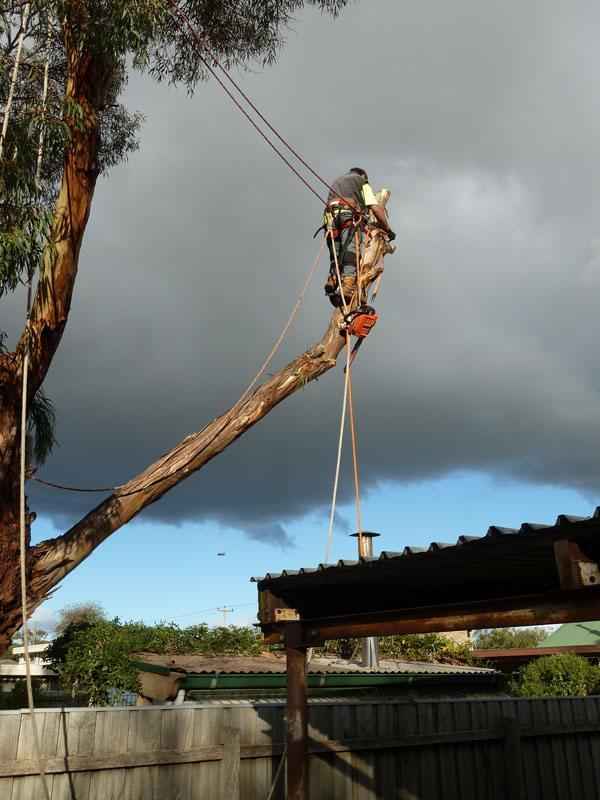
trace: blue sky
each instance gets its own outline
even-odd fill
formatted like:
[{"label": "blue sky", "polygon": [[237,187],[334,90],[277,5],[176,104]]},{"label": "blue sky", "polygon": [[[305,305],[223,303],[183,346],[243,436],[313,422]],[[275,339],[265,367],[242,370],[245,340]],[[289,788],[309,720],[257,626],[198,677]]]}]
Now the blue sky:
[{"label": "blue sky", "polygon": [[[252,540],[239,532],[208,523],[173,526],[135,520],[107,541],[64,581],[58,592],[37,612],[35,619],[45,624],[64,605],[88,601],[99,602],[109,615],[151,623],[162,619],[188,626],[202,621],[217,625],[223,617],[215,608],[225,606],[236,608],[227,621],[237,624],[253,624],[256,612],[256,588],[248,579],[266,572],[314,565],[323,561],[327,530],[327,515],[314,515],[287,526],[294,546],[284,550],[261,541]],[[592,515],[595,506],[576,490],[497,480],[477,473],[464,473],[404,486],[389,483],[369,492],[363,500],[363,527],[383,534],[376,542],[376,549],[400,550],[405,545],[426,545],[433,540],[454,542],[460,534],[483,534],[491,523],[516,528],[523,522],[552,522],[558,514]],[[333,558],[353,558],[357,544],[340,524],[335,531]],[[340,507],[342,519],[349,522],[354,519],[354,505]],[[330,483],[332,476],[323,466],[323,480]],[[216,556],[224,550],[226,557]]]}]

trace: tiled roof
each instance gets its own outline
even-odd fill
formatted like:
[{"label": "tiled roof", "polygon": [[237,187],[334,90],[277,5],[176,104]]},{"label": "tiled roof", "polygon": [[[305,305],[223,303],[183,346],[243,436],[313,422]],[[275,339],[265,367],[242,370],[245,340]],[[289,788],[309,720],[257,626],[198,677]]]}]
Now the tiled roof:
[{"label": "tiled roof", "polygon": [[343,571],[347,569],[371,564],[376,562],[406,560],[414,558],[426,558],[430,555],[450,551],[454,552],[488,547],[500,541],[512,540],[517,547],[520,542],[538,535],[542,536],[562,533],[561,529],[567,528],[584,531],[593,523],[600,526],[600,507],[597,507],[593,515],[589,517],[584,517],[569,515],[559,515],[554,523],[523,522],[519,528],[511,528],[492,525],[485,534],[480,536],[460,535],[454,543],[433,541],[427,547],[407,546],[400,551],[384,551],[377,557],[354,560],[340,560],[332,564],[321,563],[315,567],[301,567],[295,570],[286,569],[279,573],[268,573],[261,577],[252,577],[250,581],[260,583],[286,578],[318,573]]},{"label": "tiled roof", "polygon": [[[162,655],[147,653],[138,653],[131,657],[138,663],[143,663],[189,674],[281,674],[286,672],[285,657],[270,655],[251,657],[232,656],[214,657],[198,655]],[[309,662],[308,670],[310,674],[379,674],[442,675],[475,675],[489,676],[494,671],[479,667],[410,661],[388,660],[381,660],[379,668],[370,670],[355,662],[333,658],[314,658]]]}]

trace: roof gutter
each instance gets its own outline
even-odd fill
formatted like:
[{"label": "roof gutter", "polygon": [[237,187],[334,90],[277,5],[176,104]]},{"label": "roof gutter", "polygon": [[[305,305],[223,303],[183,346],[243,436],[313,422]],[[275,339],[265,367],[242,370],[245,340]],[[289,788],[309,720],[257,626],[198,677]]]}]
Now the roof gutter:
[{"label": "roof gutter", "polygon": [[[441,684],[461,684],[474,682],[486,684],[496,683],[499,676],[495,671],[484,673],[473,672],[460,674],[454,673],[339,673],[307,674],[308,689],[332,688],[372,688],[386,686]],[[187,690],[198,689],[285,689],[287,685],[287,673],[221,673],[216,671],[211,673],[182,673],[180,687]],[[141,671],[165,676],[173,675],[175,671],[163,666],[136,661],[132,664]]]}]

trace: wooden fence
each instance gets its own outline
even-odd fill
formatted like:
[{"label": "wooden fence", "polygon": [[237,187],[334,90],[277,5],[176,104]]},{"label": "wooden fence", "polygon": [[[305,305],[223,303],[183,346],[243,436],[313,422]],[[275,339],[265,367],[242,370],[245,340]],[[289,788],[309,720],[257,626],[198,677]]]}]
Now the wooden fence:
[{"label": "wooden fence", "polygon": [[[412,701],[403,700],[317,703],[310,706],[310,800],[579,800],[600,799],[600,697],[581,699]],[[204,704],[113,709],[45,709],[37,714],[52,800],[266,800],[283,751],[285,707],[279,703],[218,705]],[[44,797],[36,772],[30,720],[27,712],[0,711],[0,800],[40,800]],[[285,798],[283,769],[273,800]]]}]

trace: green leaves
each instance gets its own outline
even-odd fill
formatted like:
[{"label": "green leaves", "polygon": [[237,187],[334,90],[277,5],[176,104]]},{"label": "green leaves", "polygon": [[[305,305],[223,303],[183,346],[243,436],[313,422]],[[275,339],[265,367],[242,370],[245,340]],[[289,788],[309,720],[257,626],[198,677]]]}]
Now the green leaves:
[{"label": "green leaves", "polygon": [[548,632],[543,628],[534,627],[530,628],[505,628],[476,631],[474,634],[474,642],[476,649],[496,649],[529,648],[536,647],[547,638]]},{"label": "green leaves", "polygon": [[573,696],[586,696],[596,691],[600,684],[600,668],[592,665],[583,657],[570,653],[565,653],[541,657],[531,662],[521,670],[520,676],[513,689],[514,693],[523,697],[531,697],[554,696],[560,697]]},{"label": "green leaves", "polygon": [[[443,635],[433,633],[431,634],[414,634],[387,636],[379,638],[379,648],[381,657],[400,660],[457,664],[471,664],[471,643],[458,643]],[[350,658],[356,653],[361,644],[356,640],[341,639],[335,642],[327,642],[322,650],[325,654],[333,652],[343,658]]]},{"label": "green leaves", "polygon": [[30,454],[38,465],[44,464],[57,442],[54,432],[56,420],[55,410],[52,401],[39,389],[30,406],[28,420],[28,434]]},{"label": "green leaves", "polygon": [[74,694],[83,693],[88,694],[90,706],[108,704],[113,691],[137,691],[137,671],[131,663],[130,656],[134,653],[143,651],[156,653],[224,655],[259,655],[262,649],[262,637],[252,628],[239,628],[234,626],[210,628],[204,623],[183,629],[173,623],[163,623],[153,626],[133,622],[121,623],[118,618],[111,621],[100,619],[90,624],[83,622],[68,626],[53,643],[49,652],[49,657],[55,669],[59,672],[63,686]]}]

